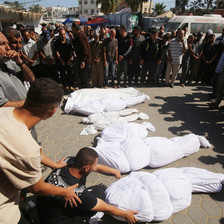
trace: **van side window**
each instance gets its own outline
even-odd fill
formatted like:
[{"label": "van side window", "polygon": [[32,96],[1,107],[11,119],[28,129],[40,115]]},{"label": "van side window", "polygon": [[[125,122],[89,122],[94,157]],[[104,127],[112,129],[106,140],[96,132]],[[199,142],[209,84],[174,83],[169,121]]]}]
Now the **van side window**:
[{"label": "van side window", "polygon": [[224,26],[223,24],[215,24],[214,27],[214,33],[222,33],[222,28],[223,30]]},{"label": "van side window", "polygon": [[186,27],[188,27],[188,23],[183,23],[180,28],[183,29]]},{"label": "van side window", "polygon": [[208,29],[214,30],[212,31],[215,33],[221,33],[223,28],[223,24],[207,23],[191,23],[191,27],[190,32],[192,33],[196,33],[200,31],[204,33],[206,33]]}]

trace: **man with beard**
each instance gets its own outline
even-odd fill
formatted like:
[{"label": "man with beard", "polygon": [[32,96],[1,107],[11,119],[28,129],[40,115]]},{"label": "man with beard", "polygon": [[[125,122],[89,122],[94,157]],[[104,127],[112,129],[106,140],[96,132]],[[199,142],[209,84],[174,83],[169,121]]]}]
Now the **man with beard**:
[{"label": "man with beard", "polygon": [[21,47],[21,38],[18,32],[14,29],[9,32],[4,32],[9,34],[10,45],[14,48],[10,50],[9,42],[5,36],[0,31],[0,75],[1,79],[0,86],[0,107],[19,107],[23,106],[26,97],[27,89],[26,88],[18,77],[20,69],[22,74],[22,80],[32,82],[36,79],[35,78],[31,70],[22,60],[18,52]]},{"label": "man with beard", "polygon": [[103,165],[97,164],[98,160],[98,155],[96,151],[90,148],[87,147],[80,149],[76,156],[77,157],[72,157],[67,161],[68,165],[60,169],[54,171],[50,174],[46,180],[46,182],[57,186],[65,187],[79,183],[79,186],[74,190],[83,203],[78,205],[75,209],[75,207],[69,207],[65,208],[63,201],[56,197],[38,197],[37,202],[37,206],[41,224],[69,224],[76,223],[77,217],[90,217],[94,215],[98,211],[102,212],[106,212],[112,215],[120,216],[126,218],[128,223],[135,223],[137,220],[134,215],[136,212],[129,211],[125,211],[117,208],[104,202],[105,196],[104,189],[106,188],[101,185],[93,186],[86,189],[86,177],[93,171],[97,172],[110,174],[114,175],[116,179],[120,179],[122,174],[117,170]]},{"label": "man with beard", "polygon": [[104,83],[104,71],[103,50],[103,44],[100,40],[99,42],[99,35],[100,34],[96,33],[94,35],[94,39],[91,43],[90,41],[90,46],[92,57],[92,68],[91,79],[92,87],[99,87],[99,88],[103,87]]}]

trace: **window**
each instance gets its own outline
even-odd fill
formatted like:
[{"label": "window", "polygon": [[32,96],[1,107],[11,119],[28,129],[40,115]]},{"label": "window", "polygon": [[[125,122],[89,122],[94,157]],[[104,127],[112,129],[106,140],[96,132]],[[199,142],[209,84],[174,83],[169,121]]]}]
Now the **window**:
[{"label": "window", "polygon": [[88,1],[84,1],[84,4],[87,5],[88,3]]},{"label": "window", "polygon": [[191,28],[190,32],[192,33],[196,33],[200,31],[204,33],[206,33],[208,29],[214,30],[212,31],[215,33],[221,33],[223,28],[223,24],[207,23],[193,23],[191,24]]},{"label": "window", "polygon": [[79,5],[83,4],[82,3],[82,1],[79,1]]},{"label": "window", "polygon": [[92,16],[95,12],[95,10],[93,9],[91,9],[91,14]]},{"label": "window", "polygon": [[165,32],[171,32],[173,30],[177,30],[177,29],[180,25],[180,23],[170,22],[171,23],[167,22],[165,25]]},{"label": "window", "polygon": [[88,10],[83,11],[86,13],[84,14],[88,14]]},{"label": "window", "polygon": [[94,4],[94,0],[91,0],[91,4]]}]

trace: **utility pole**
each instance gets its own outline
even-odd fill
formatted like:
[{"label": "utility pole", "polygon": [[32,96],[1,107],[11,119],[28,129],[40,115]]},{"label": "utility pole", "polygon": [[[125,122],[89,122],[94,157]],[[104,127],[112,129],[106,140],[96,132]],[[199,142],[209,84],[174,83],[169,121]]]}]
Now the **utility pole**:
[{"label": "utility pole", "polygon": [[150,0],[149,12],[150,18],[152,15],[151,10],[152,4],[152,0]]},{"label": "utility pole", "polygon": [[142,20],[142,16],[143,4],[143,0],[141,0],[140,4],[140,8],[139,19],[139,23],[141,27]]}]

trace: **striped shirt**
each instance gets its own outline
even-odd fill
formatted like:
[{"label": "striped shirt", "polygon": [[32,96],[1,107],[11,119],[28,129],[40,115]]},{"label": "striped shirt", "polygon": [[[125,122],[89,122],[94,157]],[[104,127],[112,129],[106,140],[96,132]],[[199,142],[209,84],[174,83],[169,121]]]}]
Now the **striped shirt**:
[{"label": "striped shirt", "polygon": [[[178,42],[177,39],[177,38],[173,39],[172,39],[169,45],[169,49],[171,54],[172,62],[172,64],[180,64],[182,63],[183,51],[183,46],[182,42]],[[187,50],[187,42],[188,41],[184,40],[185,47]]]}]

